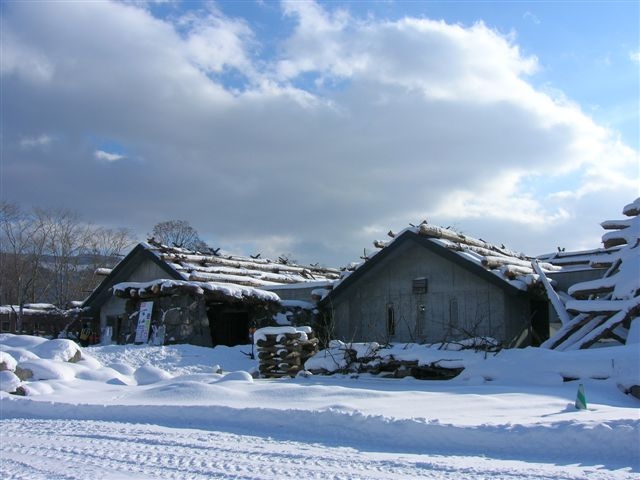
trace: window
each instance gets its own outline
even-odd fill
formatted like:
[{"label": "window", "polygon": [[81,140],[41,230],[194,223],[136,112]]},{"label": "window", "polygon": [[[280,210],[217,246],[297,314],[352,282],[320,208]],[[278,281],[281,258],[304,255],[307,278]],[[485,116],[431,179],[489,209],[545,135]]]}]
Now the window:
[{"label": "window", "polygon": [[456,298],[452,298],[450,301],[450,325],[453,327],[458,327],[458,321],[459,323],[458,314],[458,302]]},{"label": "window", "polygon": [[427,288],[428,284],[427,278],[423,277],[419,278],[417,278],[413,279],[412,290],[414,294],[423,294],[427,292]]},{"label": "window", "polygon": [[392,336],[395,335],[396,326],[395,321],[395,314],[393,304],[389,304],[387,308],[387,332],[388,336]]}]

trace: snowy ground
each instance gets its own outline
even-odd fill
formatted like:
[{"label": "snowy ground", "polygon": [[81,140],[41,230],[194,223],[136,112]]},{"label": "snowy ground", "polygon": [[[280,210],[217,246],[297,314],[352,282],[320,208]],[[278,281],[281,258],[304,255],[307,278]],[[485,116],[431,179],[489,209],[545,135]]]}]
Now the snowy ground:
[{"label": "snowy ground", "polygon": [[[325,478],[337,479],[480,478],[513,479],[640,479],[640,401],[620,391],[640,378],[638,347],[614,347],[563,355],[529,349],[469,363],[465,376],[445,382],[340,376],[257,381],[245,372],[254,370],[257,364],[244,355],[251,347],[209,349],[191,346],[107,346],[82,349],[83,359],[74,364],[62,360],[74,354],[74,344],[58,341],[44,342],[34,337],[0,336],[0,362],[12,367],[30,367],[35,378],[20,384],[28,395],[23,397],[7,394],[15,380],[8,371],[3,372],[0,396],[0,478],[13,479],[233,478],[242,479]],[[588,409],[579,411],[573,407],[579,382],[585,386]],[[560,373],[580,374],[580,380],[563,382]]]}]

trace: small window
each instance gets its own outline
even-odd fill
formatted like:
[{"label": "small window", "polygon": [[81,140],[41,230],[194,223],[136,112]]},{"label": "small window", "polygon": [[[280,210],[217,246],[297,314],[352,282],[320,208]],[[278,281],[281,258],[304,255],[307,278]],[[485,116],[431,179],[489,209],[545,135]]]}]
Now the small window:
[{"label": "small window", "polygon": [[423,294],[427,292],[427,287],[428,283],[427,278],[423,277],[419,278],[415,278],[413,281],[413,289],[412,289],[414,294]]},{"label": "small window", "polygon": [[450,325],[456,327],[458,326],[458,302],[456,298],[452,298],[450,301]]},{"label": "small window", "polygon": [[387,308],[387,333],[390,337],[391,336],[395,335],[396,326],[395,321],[395,314],[393,304],[389,304]]}]

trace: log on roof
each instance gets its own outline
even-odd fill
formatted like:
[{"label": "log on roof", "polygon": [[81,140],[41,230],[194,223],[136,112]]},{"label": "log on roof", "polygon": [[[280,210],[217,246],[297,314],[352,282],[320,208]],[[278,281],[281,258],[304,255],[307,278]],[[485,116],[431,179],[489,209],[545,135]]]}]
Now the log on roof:
[{"label": "log on roof", "polygon": [[288,284],[322,280],[333,281],[337,280],[340,274],[339,270],[312,265],[307,266],[294,264],[282,261],[274,261],[254,255],[249,257],[214,254],[205,254],[160,244],[149,240],[148,249],[164,262],[182,275],[185,280],[210,281],[239,284],[258,287],[262,286]]},{"label": "log on roof", "polygon": [[161,279],[148,282],[125,282],[117,284],[112,287],[114,295],[124,298],[151,298],[179,294],[190,294],[198,296],[203,296],[208,299],[235,303],[239,302],[248,303],[279,304],[280,300],[277,294],[251,287],[225,283],[203,282]]},{"label": "log on roof", "polygon": [[[423,222],[417,226],[413,226],[397,234],[390,232],[391,240],[387,241],[374,240],[374,246],[382,250],[393,244],[405,231],[409,230],[423,237],[431,240],[461,256],[461,257],[482,267],[496,275],[501,279],[520,289],[525,289],[537,281],[538,275],[534,270],[531,263],[533,259],[521,253],[514,252],[503,245],[499,246],[457,232],[449,228],[443,228]],[[547,262],[542,261],[539,266],[547,273],[560,270],[562,268]],[[347,274],[364,264],[360,263],[346,268],[342,279],[346,278]],[[376,254],[370,256],[364,255],[365,263]]]}]

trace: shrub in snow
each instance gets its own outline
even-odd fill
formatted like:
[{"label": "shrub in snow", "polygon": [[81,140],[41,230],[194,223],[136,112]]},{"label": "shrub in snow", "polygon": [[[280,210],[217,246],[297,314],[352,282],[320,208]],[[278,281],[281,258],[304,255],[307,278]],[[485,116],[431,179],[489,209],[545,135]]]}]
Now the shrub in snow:
[{"label": "shrub in snow", "polygon": [[138,368],[134,373],[134,377],[138,385],[147,385],[170,379],[172,378],[172,375],[164,370],[150,365],[146,365]]},{"label": "shrub in snow", "polygon": [[67,339],[56,339],[43,342],[32,348],[32,352],[39,356],[40,358],[60,361],[65,362],[77,362],[82,358],[81,349],[75,342]]},{"label": "shrub in snow", "polygon": [[457,351],[469,349],[477,351],[497,352],[502,349],[501,343],[497,340],[491,337],[476,337],[457,341],[435,344],[431,347],[443,350],[448,350]]},{"label": "shrub in snow", "polygon": [[356,350],[352,349],[354,344],[348,345],[338,340],[334,340],[329,343],[329,348],[320,351],[305,362],[304,366],[306,370],[313,372],[334,372],[346,370],[356,359]]},{"label": "shrub in snow", "polygon": [[4,370],[0,372],[0,391],[11,393],[15,392],[20,385],[21,381],[19,377],[15,375],[12,371]]},{"label": "shrub in snow", "polygon": [[455,377],[465,367],[462,358],[484,358],[489,350],[496,348],[497,343],[491,339],[471,339],[459,342],[429,345],[415,344],[390,344],[383,347],[376,342],[364,343],[345,343],[337,340],[330,343],[328,348],[319,352],[305,363],[305,368],[313,373],[358,372],[367,372],[376,374],[383,373],[388,376],[401,377],[413,375],[417,378],[445,379]]},{"label": "shrub in snow", "polygon": [[6,371],[4,370],[14,371],[18,362],[8,353],[0,350],[0,371]]}]

